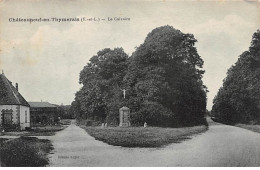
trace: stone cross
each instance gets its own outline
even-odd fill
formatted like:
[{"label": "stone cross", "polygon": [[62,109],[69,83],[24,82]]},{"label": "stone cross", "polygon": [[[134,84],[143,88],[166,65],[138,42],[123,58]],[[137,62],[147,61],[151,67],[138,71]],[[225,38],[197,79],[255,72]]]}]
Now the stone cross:
[{"label": "stone cross", "polygon": [[124,98],[125,100],[126,92],[128,90],[124,89],[122,90],[121,88],[122,92],[123,91]]}]

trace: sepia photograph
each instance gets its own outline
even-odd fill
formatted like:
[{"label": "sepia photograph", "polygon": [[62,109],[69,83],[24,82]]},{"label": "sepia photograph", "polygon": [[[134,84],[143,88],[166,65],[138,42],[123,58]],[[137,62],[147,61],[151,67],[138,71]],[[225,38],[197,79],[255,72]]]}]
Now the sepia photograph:
[{"label": "sepia photograph", "polygon": [[173,167],[260,167],[260,0],[0,0],[0,167]]}]

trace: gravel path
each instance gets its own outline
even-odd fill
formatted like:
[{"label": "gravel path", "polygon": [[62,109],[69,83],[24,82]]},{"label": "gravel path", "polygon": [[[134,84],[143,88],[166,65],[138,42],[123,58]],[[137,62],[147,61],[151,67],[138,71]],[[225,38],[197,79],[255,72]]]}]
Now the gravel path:
[{"label": "gravel path", "polygon": [[95,139],[87,134],[84,130],[73,124],[64,130],[49,138],[52,142],[54,146],[54,153],[50,155],[50,166],[63,166],[67,167],[78,166],[76,167],[85,166],[167,166],[260,166],[260,134],[239,128],[225,125],[212,125],[207,132],[193,137],[193,139],[185,141],[179,144],[172,144],[162,148],[126,148],[108,145]]}]

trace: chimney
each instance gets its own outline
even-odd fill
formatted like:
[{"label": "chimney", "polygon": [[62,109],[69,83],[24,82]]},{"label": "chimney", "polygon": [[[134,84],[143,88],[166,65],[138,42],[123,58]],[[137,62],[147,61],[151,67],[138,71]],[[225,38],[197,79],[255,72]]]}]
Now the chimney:
[{"label": "chimney", "polygon": [[16,89],[18,92],[18,83],[16,83]]}]

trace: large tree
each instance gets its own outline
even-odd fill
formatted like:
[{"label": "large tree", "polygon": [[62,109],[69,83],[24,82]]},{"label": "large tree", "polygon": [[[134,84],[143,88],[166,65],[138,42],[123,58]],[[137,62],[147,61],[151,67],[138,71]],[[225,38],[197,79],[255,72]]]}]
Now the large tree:
[{"label": "large tree", "polygon": [[185,34],[178,30],[177,30],[170,26],[164,26],[155,29],[149,33],[144,42],[144,43],[139,46],[130,58],[130,63],[127,74],[124,79],[125,85],[129,90],[128,104],[132,110],[132,120],[135,124],[146,122],[151,125],[168,126],[189,125],[202,123],[203,117],[206,110],[206,88],[203,84],[201,79],[204,72],[202,69],[203,61],[194,46],[196,40],[192,34]]},{"label": "large tree", "polygon": [[227,123],[240,123],[238,122],[247,123],[255,123],[259,122],[260,114],[260,51],[260,31],[258,30],[253,36],[251,44],[248,51],[246,51],[241,55],[239,57],[237,62],[228,70],[227,75],[223,82],[223,87],[221,87],[213,102],[212,115],[217,119],[222,122]]},{"label": "large tree", "polygon": [[[71,107],[75,108],[76,106],[80,107],[79,117],[90,119],[97,121],[105,121],[110,124],[114,124],[118,123],[118,111],[121,106],[128,106],[131,110],[131,122],[135,125],[140,125],[146,122],[150,125],[161,126],[178,126],[199,124],[203,123],[203,118],[206,111],[206,88],[201,80],[204,73],[202,69],[203,61],[194,46],[196,40],[192,34],[185,34],[177,30],[170,26],[163,26],[153,30],[147,36],[143,44],[139,46],[129,59],[122,49],[118,48],[113,50],[109,49],[104,49],[91,58],[89,62],[80,73],[80,83],[84,85],[77,94],[74,102]],[[125,99],[122,94],[122,89],[127,89]]]},{"label": "large tree", "polygon": [[[80,82],[83,86],[77,94],[76,96],[75,105],[80,105],[81,110],[85,113],[84,118],[92,119],[92,120],[104,122],[107,119],[111,118],[111,116],[114,112],[114,105],[117,104],[117,112],[120,105],[117,99],[121,93],[119,88],[121,85],[127,69],[127,61],[128,57],[122,48],[116,48],[112,50],[107,48],[100,51],[96,55],[91,58],[89,63],[84,67],[80,74]],[[112,120],[115,122],[117,120]],[[79,117],[83,117],[82,115]]]}]

